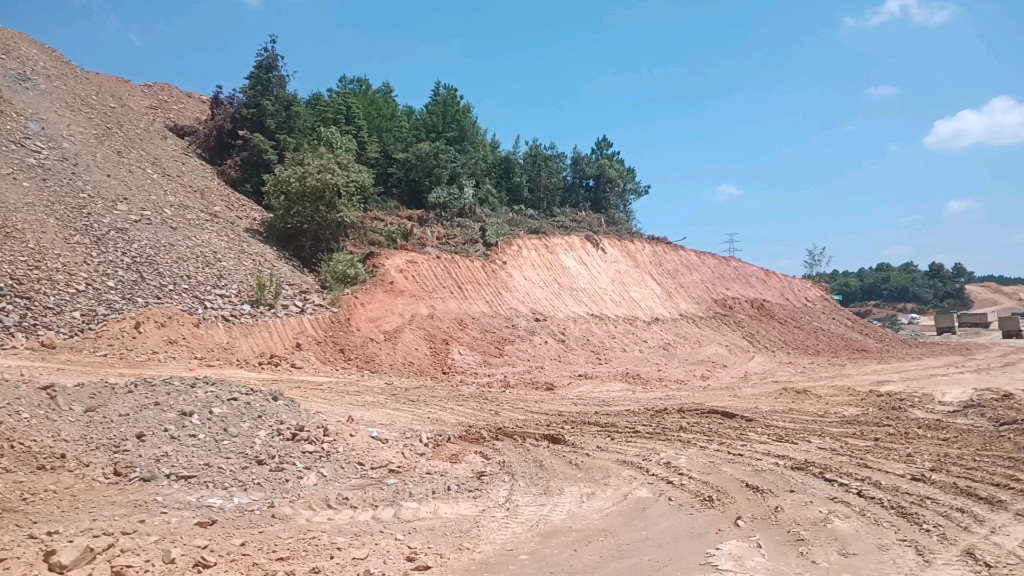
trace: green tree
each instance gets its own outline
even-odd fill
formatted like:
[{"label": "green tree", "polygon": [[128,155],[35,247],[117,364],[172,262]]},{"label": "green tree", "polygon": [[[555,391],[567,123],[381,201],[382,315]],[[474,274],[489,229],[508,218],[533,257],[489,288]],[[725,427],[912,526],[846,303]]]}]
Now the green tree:
[{"label": "green tree", "polygon": [[634,201],[648,194],[650,186],[642,184],[639,180],[635,169],[626,165],[619,152],[614,149],[613,144],[605,135],[596,141],[589,154],[583,154],[578,148],[574,148],[569,163],[568,183],[563,200],[566,206],[603,214],[622,214],[632,221],[633,215],[631,206]]},{"label": "green tree", "polygon": [[425,208],[427,204],[427,197],[434,190],[443,186],[455,186],[462,183],[461,158],[455,150],[444,143],[422,142],[414,145],[407,151],[397,155],[390,179],[401,203],[412,208]]},{"label": "green tree", "polygon": [[342,76],[329,94],[344,92],[354,95],[367,129],[377,143],[379,150],[377,158],[368,165],[373,169],[377,184],[387,196],[397,199],[403,196],[393,179],[398,155],[408,150],[411,143],[410,123],[415,112],[411,107],[400,105],[396,99],[394,89],[387,81],[375,88],[367,77]]},{"label": "green tree", "polygon": [[529,144],[526,151],[523,155],[523,170],[527,187],[527,197],[524,205],[540,212],[552,212],[558,207],[565,192],[567,184],[566,174],[568,169],[568,158],[566,154],[558,150],[557,144],[551,143],[543,146],[536,137]]},{"label": "green tree", "polygon": [[312,93],[305,101],[305,116],[307,137],[315,135],[318,130],[325,128],[334,128],[341,135],[352,139],[356,146],[356,160],[367,167],[373,167],[379,156],[379,145],[364,119],[361,107],[354,93],[347,91],[329,91],[329,96],[319,92]]},{"label": "green tree", "polygon": [[816,243],[810,248],[806,249],[806,256],[802,264],[805,271],[804,277],[812,277],[824,271],[827,267],[831,265],[832,260],[832,256],[827,254],[825,245],[819,248]]},{"label": "green tree", "polygon": [[257,51],[254,65],[240,91],[242,101],[234,113],[236,126],[239,132],[247,135],[241,147],[240,159],[237,163],[235,187],[255,199],[262,200],[265,177],[273,171],[276,165],[284,161],[285,155],[298,149],[302,120],[302,104],[298,95],[290,91],[288,86],[292,76],[288,71],[284,58],[277,50],[277,37],[273,35]]}]

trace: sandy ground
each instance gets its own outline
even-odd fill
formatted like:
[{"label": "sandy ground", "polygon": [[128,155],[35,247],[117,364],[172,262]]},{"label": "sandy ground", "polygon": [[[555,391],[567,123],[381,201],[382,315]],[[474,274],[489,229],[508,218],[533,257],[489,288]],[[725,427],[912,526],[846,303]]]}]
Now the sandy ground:
[{"label": "sandy ground", "polygon": [[996,311],[1000,316],[1015,312],[1024,312],[1024,286],[1003,286],[990,282],[966,285],[967,294],[974,303],[972,312],[981,312]]}]

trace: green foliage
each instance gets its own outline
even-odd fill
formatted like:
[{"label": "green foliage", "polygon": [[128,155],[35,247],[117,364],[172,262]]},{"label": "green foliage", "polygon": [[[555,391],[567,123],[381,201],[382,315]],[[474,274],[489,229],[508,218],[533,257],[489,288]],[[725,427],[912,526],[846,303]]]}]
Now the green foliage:
[{"label": "green foliage", "polygon": [[1024,285],[1024,277],[1016,277],[1001,275],[986,274],[976,276],[976,282],[992,282],[1004,286],[1011,286]]},{"label": "green foliage", "polygon": [[350,226],[358,220],[358,211],[373,194],[373,178],[369,170],[354,160],[355,145],[351,140],[332,134],[328,129],[323,145],[298,155],[278,167],[267,180],[266,199],[271,215],[265,226],[265,234],[271,240],[289,251],[308,266],[320,254],[333,252],[338,249]]},{"label": "green foliage", "polygon": [[234,126],[245,138],[237,172],[237,181],[230,183],[241,191],[257,199],[262,199],[265,177],[273,171],[276,165],[284,161],[286,155],[298,149],[301,135],[303,103],[297,94],[289,90],[288,85],[292,75],[288,72],[283,56],[276,51],[277,38],[271,35],[269,40],[258,50],[253,68],[246,77],[246,83],[240,88],[241,100],[234,112]]},{"label": "green foliage", "polygon": [[327,256],[322,259],[318,268],[318,276],[323,287],[330,292],[338,293],[364,282],[368,279],[368,275],[361,261],[356,255],[343,251],[338,251]]},{"label": "green foliage", "polygon": [[510,236],[512,232],[511,228],[507,225],[501,217],[490,217],[485,223],[481,225],[481,239],[485,247],[493,247],[498,245],[503,238]]},{"label": "green foliage", "polygon": [[473,188],[465,184],[457,185],[445,185],[437,187],[427,196],[427,207],[450,216],[470,216],[476,209],[476,194]]},{"label": "green foliage", "polygon": [[519,210],[531,211],[524,223],[532,230],[573,228],[579,224],[563,221],[569,212],[598,214],[599,227],[635,231],[632,203],[650,192],[606,136],[599,137],[587,154],[576,148],[568,155],[553,143],[543,144],[535,138],[525,143],[518,136],[509,150],[482,126],[471,103],[453,85],[436,82],[422,107],[399,104],[394,88],[386,82],[375,86],[366,76],[340,76],[335,86],[302,98],[290,89],[292,76],[277,48],[277,38],[273,36],[257,50],[252,68],[239,89],[226,95],[219,86],[211,99],[210,115],[200,126],[173,126],[174,132],[187,139],[202,157],[218,168],[219,176],[232,187],[264,204],[273,213],[266,226],[266,235],[309,265],[321,254],[335,252],[360,211],[395,203],[405,208],[434,210],[446,218],[487,218],[488,213],[510,214]]},{"label": "green foliage", "polygon": [[636,170],[626,165],[619,152],[613,149],[613,144],[605,135],[596,141],[589,154],[582,154],[578,148],[574,149],[569,161],[568,182],[563,198],[564,205],[603,214],[617,213],[632,216],[631,206],[634,201],[648,194],[650,186],[644,185],[638,180]]},{"label": "green foliage", "polygon": [[900,324],[898,315],[894,314],[890,314],[881,321],[880,324],[883,328],[896,334],[900,333],[902,329],[902,325]]},{"label": "green foliage", "polygon": [[283,281],[271,272],[258,270],[253,279],[250,291],[251,300],[253,304],[257,306],[270,308],[275,307],[279,304],[283,294]]},{"label": "green foliage", "polygon": [[924,271],[911,261],[898,266],[884,263],[854,271],[835,271],[805,277],[827,285],[830,293],[843,295],[843,307],[872,302],[879,302],[889,304],[915,304],[932,308],[967,309],[972,305],[966,294],[965,285],[975,281],[974,273],[970,271],[961,263],[955,263],[950,269],[940,262],[933,262]]}]

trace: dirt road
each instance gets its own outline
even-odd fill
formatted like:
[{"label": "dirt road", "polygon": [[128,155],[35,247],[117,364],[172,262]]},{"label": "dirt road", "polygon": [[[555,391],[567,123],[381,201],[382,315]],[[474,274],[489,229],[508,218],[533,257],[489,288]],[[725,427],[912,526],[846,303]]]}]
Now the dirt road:
[{"label": "dirt road", "polygon": [[[274,374],[156,365],[129,368],[71,365],[66,358],[25,352],[0,359],[4,390],[0,487],[4,516],[2,568],[45,570],[45,550],[105,539],[118,541],[91,564],[130,572],[180,573],[185,568],[212,573],[404,573],[411,570],[447,574],[1016,574],[1024,567],[1024,403],[1021,396],[1024,348],[1013,342],[981,345],[936,358],[884,365],[862,362],[783,370],[776,377],[733,374],[694,387],[641,378],[577,380],[551,391],[503,386],[503,378],[398,378],[353,372],[335,375]],[[277,436],[278,479],[244,447],[221,449]],[[156,445],[191,468],[183,472],[155,463],[160,480],[139,480]],[[251,387],[262,389],[244,409],[229,397]],[[195,523],[212,516],[219,522],[205,529]],[[163,564],[164,552],[177,555],[174,564]],[[144,431],[150,445],[134,437]]]}]

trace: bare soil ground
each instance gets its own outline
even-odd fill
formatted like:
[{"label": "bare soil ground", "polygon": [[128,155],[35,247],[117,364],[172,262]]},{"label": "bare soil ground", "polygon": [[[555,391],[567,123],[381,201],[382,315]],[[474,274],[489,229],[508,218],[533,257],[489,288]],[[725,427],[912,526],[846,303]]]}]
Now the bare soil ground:
[{"label": "bare soil ground", "polygon": [[1004,286],[991,282],[972,284],[965,286],[968,294],[974,304],[971,311],[978,312],[996,311],[1001,315],[1024,311],[1024,286]]},{"label": "bare soil ground", "polygon": [[382,256],[375,279],[348,298],[336,315],[239,327],[206,324],[157,309],[102,326],[96,334],[49,349],[30,343],[0,355],[0,566],[6,573],[141,574],[572,574],[1020,574],[1024,559],[1024,348],[1019,342],[923,343],[895,337],[845,312],[814,285],[728,259],[643,241],[602,239],[600,249],[577,237],[517,241],[488,261],[399,253]]},{"label": "bare soil ground", "polygon": [[1011,343],[975,347],[971,354],[881,365],[867,362],[795,371],[780,377],[714,379],[702,387],[600,378],[551,391],[494,387],[491,382],[349,373],[332,377],[223,371],[163,365],[127,369],[74,366],[32,355],[4,359],[0,475],[2,568],[46,573],[46,550],[116,541],[82,572],[163,573],[365,573],[399,574],[422,569],[444,574],[715,574],[1018,574],[1024,554],[1023,459],[1024,405],[1020,392],[1024,348]]}]

